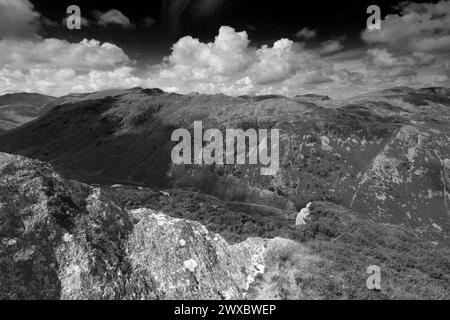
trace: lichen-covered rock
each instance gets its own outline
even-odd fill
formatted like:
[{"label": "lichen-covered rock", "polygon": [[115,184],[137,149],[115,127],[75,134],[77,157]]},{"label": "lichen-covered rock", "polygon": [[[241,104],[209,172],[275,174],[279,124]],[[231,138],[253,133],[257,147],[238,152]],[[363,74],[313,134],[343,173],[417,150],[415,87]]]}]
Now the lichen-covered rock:
[{"label": "lichen-covered rock", "polygon": [[100,189],[63,178],[49,165],[42,162],[8,154],[0,154],[0,300],[7,299],[242,299],[256,275],[264,271],[264,256],[266,241],[261,239],[250,239],[243,243],[231,246],[219,236],[211,233],[201,224],[167,217],[149,210],[138,210],[130,214],[118,206]]},{"label": "lichen-covered rock", "polygon": [[131,212],[138,222],[128,242],[128,253],[134,271],[144,277],[151,275],[154,279],[156,284],[158,297],[164,299],[242,299],[256,276],[264,271],[264,264],[266,241],[262,239],[252,238],[242,243],[231,246],[221,237],[208,231],[201,223],[172,218],[146,209],[139,209]]},{"label": "lichen-covered rock", "polygon": [[110,299],[123,297],[126,284],[121,277],[129,272],[124,249],[121,243],[132,230],[132,225],[126,213],[107,198],[99,189],[95,189],[83,184],[64,179],[54,171],[52,167],[42,162],[5,154],[0,155],[0,299]]}]

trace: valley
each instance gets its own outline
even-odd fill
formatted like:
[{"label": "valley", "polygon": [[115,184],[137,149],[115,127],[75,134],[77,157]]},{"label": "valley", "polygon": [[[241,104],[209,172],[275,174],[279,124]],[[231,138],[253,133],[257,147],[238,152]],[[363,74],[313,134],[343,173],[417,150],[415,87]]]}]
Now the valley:
[{"label": "valley", "polygon": [[[443,88],[413,89],[401,87],[340,101],[315,97],[247,96],[233,97],[222,95],[179,95],[158,90],[137,88],[88,94],[77,97],[60,98],[61,104],[54,107],[38,119],[0,136],[0,150],[42,160],[51,163],[67,177],[90,183],[105,185],[118,184],[143,187],[174,188],[192,188],[217,197],[225,202],[239,204],[240,210],[251,211],[270,207],[269,214],[294,218],[298,211],[311,201],[330,201],[369,216],[379,222],[407,226],[431,240],[440,243],[449,243],[449,196],[445,185],[446,163],[450,157],[449,139],[450,101],[448,90]],[[280,129],[280,171],[274,176],[261,176],[257,165],[173,165],[169,155],[176,143],[171,141],[171,133],[178,128],[193,129],[194,121],[202,121],[205,128],[216,128],[225,132],[227,128],[254,129]]]},{"label": "valley", "polygon": [[[414,89],[399,88],[339,101],[314,96],[289,98],[278,96],[179,95],[155,89],[134,88],[58,98],[37,118],[17,128],[6,130],[0,135],[0,253],[0,299],[333,299],[448,299],[450,290],[449,148],[450,94],[444,88]],[[280,170],[274,176],[262,176],[258,165],[174,165],[170,153],[177,142],[171,141],[172,132],[180,127],[194,130],[194,121],[202,121],[205,128],[271,129],[280,129]],[[367,266],[380,266],[383,275],[381,291],[366,289]],[[310,213],[302,225],[295,225],[297,213],[308,205]]]}]

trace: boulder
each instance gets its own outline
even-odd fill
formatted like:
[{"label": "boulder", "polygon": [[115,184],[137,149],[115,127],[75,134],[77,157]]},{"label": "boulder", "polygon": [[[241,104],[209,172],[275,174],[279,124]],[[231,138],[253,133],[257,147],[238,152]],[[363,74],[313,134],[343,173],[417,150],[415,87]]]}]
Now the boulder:
[{"label": "boulder", "polygon": [[131,269],[127,260],[125,248],[122,244],[132,230],[132,224],[126,212],[114,204],[101,190],[76,182],[64,179],[49,165],[42,162],[0,153],[0,299],[109,299],[131,297],[134,290],[148,297],[153,293],[145,288],[127,287]]},{"label": "boulder", "polygon": [[310,209],[312,204],[311,202],[307,204],[307,206],[300,211],[297,216],[295,225],[297,226],[300,225],[304,225],[307,223],[307,219],[311,212],[310,213]]},{"label": "boulder", "polygon": [[131,210],[132,215],[140,221],[135,227],[127,244],[130,261],[134,272],[146,278],[153,278],[159,298],[168,299],[242,299],[257,275],[264,272],[266,240],[258,238],[251,238],[242,243],[230,246],[221,236],[210,232],[201,223],[172,218],[148,209]]}]

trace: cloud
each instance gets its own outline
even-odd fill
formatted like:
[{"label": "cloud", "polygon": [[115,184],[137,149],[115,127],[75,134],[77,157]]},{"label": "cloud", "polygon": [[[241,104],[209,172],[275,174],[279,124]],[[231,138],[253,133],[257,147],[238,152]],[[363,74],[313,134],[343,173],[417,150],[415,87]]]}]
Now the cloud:
[{"label": "cloud", "polygon": [[450,79],[450,62],[446,62],[443,66],[443,69],[445,73],[447,78]]},{"label": "cloud", "polygon": [[41,21],[44,26],[51,27],[56,27],[60,25],[56,22],[47,18],[43,17],[42,16]]},{"label": "cloud", "polygon": [[190,1],[193,2],[193,7],[192,12],[195,18],[196,17],[202,17],[209,16],[215,13],[225,1],[226,0],[199,0],[195,1]]},{"label": "cloud", "polygon": [[380,30],[365,30],[362,34],[363,40],[370,44],[381,44],[386,46],[395,51],[402,52],[436,52],[450,50],[450,1],[446,0],[435,3],[419,3],[405,2],[400,5],[400,13],[386,16],[382,23]]},{"label": "cloud", "polygon": [[308,40],[316,37],[317,35],[317,30],[309,29],[307,26],[296,33],[296,37],[299,39]]},{"label": "cloud", "polygon": [[36,38],[38,37],[37,33],[40,27],[40,14],[35,9],[32,3],[27,0],[0,0],[0,39],[32,38]]},{"label": "cloud", "polygon": [[133,69],[130,67],[122,67],[107,71],[92,71],[80,74],[72,69],[32,69],[27,72],[19,70],[5,69],[0,69],[0,82],[2,86],[0,90],[1,94],[12,92],[37,92],[57,96],[61,96],[73,92],[90,92],[115,88],[122,88],[124,89],[138,86],[142,84],[142,80],[132,75]]},{"label": "cloud", "polygon": [[231,27],[222,27],[214,42],[206,44],[189,36],[182,38],[173,46],[171,55],[166,58],[167,64],[163,66],[162,76],[167,78],[191,78],[195,80],[201,80],[208,79],[215,76],[229,76],[237,74],[246,70],[252,61],[252,56],[248,49],[249,42],[248,37],[246,32],[237,33]]},{"label": "cloud", "polygon": [[23,41],[15,40],[0,40],[0,80],[1,86],[0,93],[23,91],[32,91],[55,95],[60,95],[72,92],[82,92],[120,87],[136,86],[141,80],[133,76],[134,69],[130,66],[130,60],[121,48],[109,43],[101,43],[95,40],[84,40],[78,43],[72,43],[57,39],[45,39],[37,41],[27,40]]},{"label": "cloud", "polygon": [[362,38],[369,46],[365,60],[367,68],[367,75],[366,80],[391,83],[391,81],[402,82],[406,85],[423,85],[427,86],[436,85],[449,86],[444,68],[440,67],[449,61],[450,41],[450,0],[442,0],[435,3],[423,3],[403,2],[398,7],[399,13],[388,15],[383,19],[380,30],[365,30],[362,34]]},{"label": "cloud", "polygon": [[302,85],[312,86],[334,81],[330,76],[333,72],[332,65],[322,60],[318,54],[311,50],[306,50],[302,44],[294,42],[288,39],[280,39],[271,46],[265,45],[259,48],[251,47],[247,32],[236,32],[233,28],[225,26],[221,28],[213,43],[204,43],[189,36],[182,38],[173,46],[171,55],[165,58],[164,63],[152,68],[146,81],[148,86],[158,86],[166,90],[182,92],[198,91],[208,93],[222,92],[229,94],[246,94],[267,92],[288,94],[292,93],[287,86],[291,86],[296,93]]},{"label": "cloud", "polygon": [[443,36],[438,36],[440,37],[422,39],[415,44],[415,48],[420,51],[427,51],[431,52],[440,51],[446,51],[450,50],[450,35],[445,35]]},{"label": "cloud", "polygon": [[364,75],[363,73],[350,71],[345,69],[342,69],[336,72],[337,82],[344,83],[342,84],[363,85]]},{"label": "cloud", "polygon": [[122,49],[110,43],[101,43],[95,40],[84,40],[78,43],[69,43],[68,41],[56,39],[46,39],[41,41],[34,41],[28,40],[24,41],[8,40],[4,40],[0,41],[0,66],[4,68],[10,68],[18,70],[41,69],[53,68],[58,69],[70,68],[79,71],[104,70],[110,69],[120,65],[124,65],[128,63],[129,59]]},{"label": "cloud", "polygon": [[376,67],[382,69],[390,69],[400,67],[416,67],[428,66],[432,64],[436,61],[436,57],[430,54],[418,52],[414,53],[410,55],[406,55],[398,57],[387,51],[387,49],[374,48],[368,50],[367,54],[368,60],[368,64]]},{"label": "cloud", "polygon": [[[304,42],[297,42],[287,39],[279,39],[272,44],[258,47],[252,44],[246,31],[239,31],[223,25],[212,42],[203,42],[191,36],[183,37],[173,44],[170,54],[159,63],[142,70],[137,68],[123,49],[113,43],[102,43],[96,40],[85,40],[75,43],[59,39],[25,38],[7,38],[0,40],[0,94],[21,91],[31,91],[54,95],[63,95],[72,92],[86,92],[118,88],[143,87],[158,87],[167,91],[186,93],[194,91],[205,93],[221,93],[233,95],[256,94],[279,94],[291,96],[313,92],[339,98],[343,98],[373,90],[399,85],[433,86],[447,83],[450,75],[448,57],[437,52],[445,43],[434,37],[433,52],[429,52],[430,45],[425,42],[428,38],[418,38],[428,49],[401,50],[389,42],[374,42],[369,44],[369,48],[345,51],[339,38],[323,42],[317,49],[309,49]],[[124,26],[131,25],[130,21],[113,14],[109,16],[105,13],[97,17],[105,20],[103,25],[116,24]],[[302,40],[316,35],[315,31],[305,28],[300,36]],[[38,13],[34,13],[38,20],[43,18]],[[36,34],[36,28],[27,34]],[[422,43],[418,41],[413,45],[418,46]],[[196,1],[186,1],[192,5]]]},{"label": "cloud", "polygon": [[251,56],[248,51],[249,40],[246,32],[236,33],[233,28],[226,27],[222,27],[214,42],[206,44],[189,36],[182,38],[173,46],[171,55],[167,58],[168,64],[164,73],[167,74],[174,72],[173,76],[178,77],[179,75],[191,77],[195,79],[207,79],[213,76],[230,76],[244,71],[251,64]]},{"label": "cloud", "polygon": [[163,0],[161,5],[162,15],[162,22],[168,32],[172,35],[178,35],[183,29],[182,27],[193,20],[197,23],[203,18],[210,17],[217,13],[226,0]]},{"label": "cloud", "polygon": [[256,84],[268,84],[285,80],[294,75],[297,71],[302,70],[306,71],[309,67],[314,65],[315,56],[310,52],[305,51],[302,46],[296,45],[293,41],[286,39],[282,39],[274,43],[273,47],[264,46],[256,51],[257,60],[250,72]]},{"label": "cloud", "polygon": [[145,27],[151,27],[156,24],[156,20],[154,18],[150,17],[149,18],[148,16],[143,19],[142,24]]},{"label": "cloud", "polygon": [[[41,23],[48,25],[54,25],[37,12],[29,1],[19,0],[0,0],[0,94],[22,91],[37,92],[54,95],[62,95],[72,92],[85,92],[115,88],[125,88],[134,87],[142,84],[144,80],[135,76],[135,68],[126,53],[119,47],[111,43],[102,43],[96,40],[83,40],[77,43],[52,38],[44,39],[37,35]],[[113,12],[99,15],[99,20],[106,24],[114,23],[126,26],[132,24]]]},{"label": "cloud", "polygon": [[321,46],[319,50],[320,54],[324,55],[334,53],[343,49],[344,46],[343,45],[340,40],[329,40],[321,44]]},{"label": "cloud", "polygon": [[109,25],[118,25],[124,28],[131,28],[135,25],[131,23],[130,19],[126,16],[120,11],[116,9],[112,9],[110,10],[105,12],[97,11],[99,10],[94,11],[94,15],[95,15],[97,19],[97,23],[101,26],[105,27]]},{"label": "cloud", "polygon": [[[81,19],[81,26],[84,27],[89,27],[91,25],[91,21],[88,19],[82,16]],[[67,23],[67,17],[64,17],[62,20],[62,26],[66,27]]]}]

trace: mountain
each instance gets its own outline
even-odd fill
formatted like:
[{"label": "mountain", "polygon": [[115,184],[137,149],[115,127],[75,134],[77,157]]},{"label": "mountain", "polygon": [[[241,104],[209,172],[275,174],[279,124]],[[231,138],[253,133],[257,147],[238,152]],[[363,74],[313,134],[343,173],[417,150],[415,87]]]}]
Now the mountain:
[{"label": "mountain", "polygon": [[[188,207],[200,204],[190,191],[177,190],[174,195],[159,192],[161,197],[179,197],[179,201],[168,201],[173,206],[178,206],[177,217],[150,208],[157,203],[146,197],[147,208],[126,210],[109,188],[94,187],[64,178],[49,164],[19,156],[0,153],[0,300],[41,299],[88,299],[111,300],[174,299],[389,299],[448,299],[450,290],[450,252],[429,242],[405,228],[376,223],[371,219],[337,205],[325,202],[314,202],[309,207],[311,211],[305,225],[280,225],[276,232],[289,238],[269,238],[250,237],[244,241],[232,244],[198,222],[187,220],[183,217],[187,212],[179,206],[182,202]],[[369,275],[366,271],[370,265],[377,265],[382,271],[381,290],[370,290],[364,285]],[[219,199],[203,195],[204,207],[225,206]],[[247,233],[246,223],[242,223],[233,231],[237,236]],[[210,227],[225,229],[226,224],[210,221]],[[253,217],[254,223],[265,226],[263,217]],[[136,189],[149,194],[157,193],[154,189]]]},{"label": "mountain", "polygon": [[0,130],[7,130],[18,127],[23,124],[31,121],[37,118],[42,112],[46,105],[55,99],[54,97],[31,93],[17,93],[13,94],[8,94],[0,97]]},{"label": "mountain", "polygon": [[[0,136],[0,150],[42,160],[52,164],[67,177],[90,183],[104,185],[154,186],[165,188],[194,188],[219,198],[235,211],[285,219],[292,218],[310,201],[327,201],[349,208],[378,222],[404,226],[434,242],[448,245],[450,233],[450,194],[445,178],[448,172],[450,124],[450,90],[443,88],[416,89],[401,87],[365,95],[342,101],[336,101],[313,97],[286,98],[281,96],[233,97],[222,95],[182,95],[164,92],[158,89],[133,89],[93,93],[73,98],[56,106],[36,120]],[[259,167],[254,165],[198,166],[191,165],[173,166],[170,155],[175,143],[170,141],[174,129],[185,128],[192,132],[194,121],[202,121],[204,129],[217,128],[224,132],[228,128],[280,129],[280,169],[276,176],[261,176]]]}]

